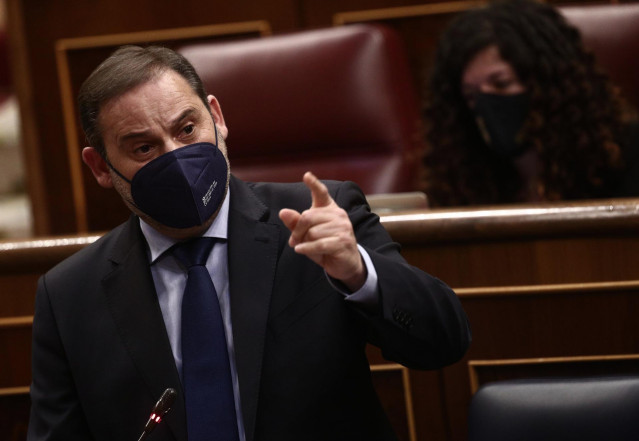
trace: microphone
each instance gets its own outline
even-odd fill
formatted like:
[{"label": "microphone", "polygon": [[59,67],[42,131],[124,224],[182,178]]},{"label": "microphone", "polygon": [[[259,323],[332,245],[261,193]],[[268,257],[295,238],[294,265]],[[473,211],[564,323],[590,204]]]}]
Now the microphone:
[{"label": "microphone", "polygon": [[178,393],[172,388],[167,388],[157,402],[153,408],[150,416],[138,441],[144,440],[153,429],[160,423],[162,419],[170,409]]}]

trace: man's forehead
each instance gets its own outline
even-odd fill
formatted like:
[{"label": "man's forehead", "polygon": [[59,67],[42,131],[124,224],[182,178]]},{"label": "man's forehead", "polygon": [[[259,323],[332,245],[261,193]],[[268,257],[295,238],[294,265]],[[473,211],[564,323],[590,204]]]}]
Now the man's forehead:
[{"label": "man's forehead", "polygon": [[190,110],[194,111],[202,108],[203,104],[199,97],[192,89],[184,78],[172,71],[168,71],[144,82],[104,103],[100,108],[99,121],[103,129],[108,129],[108,126],[118,126],[124,123],[131,123],[137,120],[142,122],[147,118],[161,118],[175,121],[181,115]]}]

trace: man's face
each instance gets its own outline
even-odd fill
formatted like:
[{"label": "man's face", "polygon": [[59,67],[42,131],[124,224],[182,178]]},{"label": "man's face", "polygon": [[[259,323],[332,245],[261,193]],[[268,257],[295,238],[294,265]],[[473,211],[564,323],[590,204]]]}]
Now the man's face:
[{"label": "man's face", "polygon": [[[137,171],[147,163],[158,156],[181,147],[198,142],[206,142],[215,143],[214,121],[209,111],[184,79],[174,71],[166,71],[154,79],[131,90],[121,96],[107,102],[101,109],[98,121],[108,158],[114,167],[130,180]],[[214,116],[218,109],[212,109]],[[222,151],[226,156],[226,151],[224,147]]]},{"label": "man's face", "polygon": [[[207,108],[198,96],[180,75],[170,70],[160,74],[155,78],[105,103],[101,108],[98,121],[108,159],[114,168],[130,181],[139,169],[152,160],[161,155],[188,145],[201,142],[216,143],[215,129],[217,124],[218,134],[217,138],[218,146],[226,158],[227,152],[224,140],[228,133],[218,102],[213,96],[208,96],[209,108]],[[83,158],[92,170],[99,184],[105,187],[115,187],[128,207],[134,212],[159,230],[165,230],[137,208],[133,202],[130,184],[106,166],[95,149],[88,147],[83,152]],[[175,237],[177,232],[163,231]],[[185,230],[178,235],[190,234]]]}]

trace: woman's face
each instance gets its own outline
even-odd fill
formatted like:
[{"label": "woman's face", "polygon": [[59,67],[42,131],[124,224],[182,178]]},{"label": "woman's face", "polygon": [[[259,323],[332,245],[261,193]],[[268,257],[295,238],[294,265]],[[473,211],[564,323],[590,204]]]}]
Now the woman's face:
[{"label": "woman's face", "polygon": [[461,90],[469,107],[473,109],[475,96],[480,93],[499,95],[513,95],[523,93],[526,89],[513,68],[509,63],[502,59],[497,46],[493,45],[487,47],[476,54],[468,63],[463,73],[462,78]]}]

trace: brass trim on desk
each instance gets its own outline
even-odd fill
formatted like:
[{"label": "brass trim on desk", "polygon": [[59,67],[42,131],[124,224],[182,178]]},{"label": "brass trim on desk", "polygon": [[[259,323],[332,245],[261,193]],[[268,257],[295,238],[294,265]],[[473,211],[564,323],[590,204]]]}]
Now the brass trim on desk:
[{"label": "brass trim on desk", "polygon": [[410,370],[402,365],[395,363],[383,363],[379,364],[370,365],[371,372],[388,372],[397,371],[401,372],[403,392],[406,411],[407,424],[409,436],[411,441],[415,441],[417,440],[414,405],[412,397],[410,375]]},{"label": "brass trim on desk", "polygon": [[30,392],[30,387],[28,386],[25,386],[21,387],[16,387],[0,388],[0,397],[16,396],[23,395],[28,395]]},{"label": "brass trim on desk", "polygon": [[27,327],[31,327],[33,323],[33,316],[20,316],[18,317],[8,317],[0,318],[0,329],[13,328]]},{"label": "brass trim on desk", "polygon": [[619,281],[580,283],[552,284],[512,286],[500,286],[457,288],[453,291],[461,298],[493,297],[500,296],[516,296],[539,295],[558,295],[616,291],[631,290],[636,290],[639,295],[639,280],[629,280],[627,281]]}]

